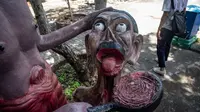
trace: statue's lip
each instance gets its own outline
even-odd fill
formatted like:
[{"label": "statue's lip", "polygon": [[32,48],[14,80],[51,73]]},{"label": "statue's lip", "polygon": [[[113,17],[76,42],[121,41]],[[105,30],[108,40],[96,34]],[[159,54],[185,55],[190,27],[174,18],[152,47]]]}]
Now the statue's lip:
[{"label": "statue's lip", "polygon": [[120,61],[116,64],[122,64],[124,60],[124,56],[118,49],[108,48],[103,48],[99,50],[98,51],[96,55],[96,58],[101,64],[102,60],[103,59],[107,57],[107,56],[111,56],[117,58],[115,59],[120,59],[117,61]]},{"label": "statue's lip", "polygon": [[99,46],[97,52],[99,52],[99,50],[104,49],[115,49],[119,51],[122,55],[125,55],[125,51],[121,45],[119,43],[115,42],[102,42]]},{"label": "statue's lip", "polygon": [[98,60],[101,65],[101,72],[105,73],[104,74],[104,75],[109,76],[116,76],[120,71],[122,67],[122,65],[124,61],[124,55],[117,49],[107,48],[103,48],[99,50],[96,55],[96,59]]}]

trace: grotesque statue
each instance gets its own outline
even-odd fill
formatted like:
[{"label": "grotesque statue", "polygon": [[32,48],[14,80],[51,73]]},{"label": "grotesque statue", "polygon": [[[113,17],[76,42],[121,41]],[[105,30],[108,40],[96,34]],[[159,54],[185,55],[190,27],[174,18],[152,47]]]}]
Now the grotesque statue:
[{"label": "grotesque statue", "polygon": [[87,16],[83,19],[71,25],[58,30],[46,35],[41,36],[39,33],[33,18],[26,3],[26,0],[0,0],[0,39],[0,111],[11,112],[51,112],[56,109],[67,103],[60,84],[57,79],[55,75],[51,70],[50,66],[42,59],[39,53],[40,51],[44,51],[52,48],[62,43],[91,28],[90,22],[100,13],[104,11],[112,10],[112,8],[108,8],[91,14]]},{"label": "grotesque statue", "polygon": [[137,26],[134,19],[127,13],[119,10],[109,11],[101,13],[95,20],[92,30],[86,37],[86,42],[85,40],[87,55],[91,58],[91,62],[95,65],[97,69],[98,79],[96,84],[92,87],[81,87],[77,89],[74,93],[74,99],[77,101],[82,101],[87,102],[93,105],[98,105],[104,103],[110,102],[112,100],[113,88],[116,83],[122,75],[121,72],[125,64],[129,61],[133,63],[137,61],[139,57],[140,51],[143,41],[143,37],[137,34]]}]

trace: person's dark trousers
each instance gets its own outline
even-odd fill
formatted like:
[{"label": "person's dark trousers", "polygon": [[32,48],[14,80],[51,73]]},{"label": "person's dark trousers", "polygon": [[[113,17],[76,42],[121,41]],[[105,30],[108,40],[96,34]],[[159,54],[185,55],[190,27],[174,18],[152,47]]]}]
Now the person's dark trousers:
[{"label": "person's dark trousers", "polygon": [[157,40],[157,49],[158,63],[159,67],[163,68],[164,66],[165,68],[165,61],[167,61],[169,55],[171,44],[172,38],[173,40],[174,33],[171,31],[167,29],[163,28],[161,30],[160,37],[161,35],[161,40]]}]

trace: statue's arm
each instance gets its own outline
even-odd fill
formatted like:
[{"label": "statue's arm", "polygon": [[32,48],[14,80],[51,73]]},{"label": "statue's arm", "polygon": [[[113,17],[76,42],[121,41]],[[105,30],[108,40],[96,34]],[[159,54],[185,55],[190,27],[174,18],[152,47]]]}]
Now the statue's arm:
[{"label": "statue's arm", "polygon": [[69,40],[81,33],[89,29],[89,25],[88,27],[86,21],[83,20],[85,19],[81,20],[73,24],[62,28],[45,35],[42,35],[40,40],[37,46],[38,46],[39,51],[44,51],[55,47],[56,46],[61,44],[64,43],[64,42]]},{"label": "statue's arm", "polygon": [[45,35],[41,36],[41,38],[38,44],[37,45],[37,46],[39,50],[40,51],[44,51],[55,47],[56,46],[61,44],[64,43],[64,42],[69,40],[81,33],[87,30],[91,29],[92,25],[92,24],[97,16],[101,13],[105,11],[111,11],[114,9],[110,7],[108,8],[106,8],[92,13],[86,16],[86,17],[79,21],[74,23],[74,24],[64,27],[53,32]]}]

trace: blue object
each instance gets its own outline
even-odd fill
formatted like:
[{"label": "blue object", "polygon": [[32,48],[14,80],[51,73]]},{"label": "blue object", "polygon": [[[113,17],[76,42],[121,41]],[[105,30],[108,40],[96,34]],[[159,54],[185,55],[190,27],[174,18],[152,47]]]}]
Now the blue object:
[{"label": "blue object", "polygon": [[200,13],[200,6],[194,5],[188,5],[186,10],[190,12],[193,12]]},{"label": "blue object", "polygon": [[200,6],[193,5],[189,5],[187,8],[186,14],[187,22],[186,20],[187,30],[187,35],[186,39],[189,39],[196,35],[199,30],[200,22]]}]

